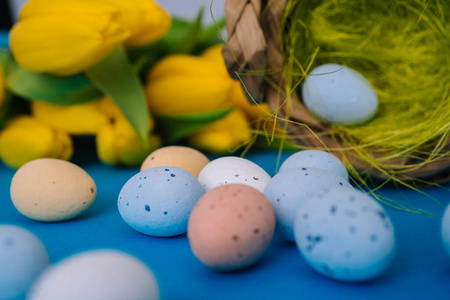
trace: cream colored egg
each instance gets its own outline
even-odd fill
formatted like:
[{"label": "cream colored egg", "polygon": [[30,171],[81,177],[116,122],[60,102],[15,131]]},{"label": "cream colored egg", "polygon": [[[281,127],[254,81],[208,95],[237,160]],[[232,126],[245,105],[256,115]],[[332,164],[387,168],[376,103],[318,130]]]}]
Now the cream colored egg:
[{"label": "cream colored egg", "polygon": [[14,205],[20,213],[32,219],[40,221],[61,221],[70,219],[76,217],[92,205],[96,197],[97,189],[94,181],[83,169],[72,163],[62,160],[46,158],[31,161],[22,166],[14,175],[11,183],[10,192],[11,198]]},{"label": "cream colored egg", "polygon": [[189,172],[196,177],[197,177],[205,165],[209,163],[209,159],[202,153],[195,149],[189,147],[181,146],[169,146],[160,148],[151,153],[144,161],[141,167],[141,171],[154,167],[167,166],[177,167],[185,170]]},{"label": "cream colored egg", "polygon": [[195,256],[204,264],[213,269],[223,271],[230,271],[245,268],[257,262],[264,254],[272,239],[275,227],[275,217],[273,209],[270,203],[264,195],[256,189],[243,184],[228,184],[211,189],[197,202],[190,216],[188,224],[188,237],[191,248]]}]

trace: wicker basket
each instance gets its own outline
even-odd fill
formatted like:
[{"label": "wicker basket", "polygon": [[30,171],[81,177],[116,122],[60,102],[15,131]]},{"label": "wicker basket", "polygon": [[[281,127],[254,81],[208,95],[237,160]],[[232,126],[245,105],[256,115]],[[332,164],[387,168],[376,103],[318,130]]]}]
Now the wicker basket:
[{"label": "wicker basket", "polygon": [[[384,181],[393,178],[406,182],[414,181],[419,182],[425,181],[438,183],[448,181],[450,177],[450,156],[445,156],[441,160],[419,165],[420,159],[405,158],[387,162],[380,168],[372,167],[353,150],[345,150],[342,142],[327,125],[321,122],[308,112],[300,99],[295,98],[290,101],[290,105],[281,107],[277,104],[286,94],[283,89],[284,85],[282,78],[283,56],[280,50],[280,27],[281,17],[290,0],[265,1],[257,0],[227,0],[225,4],[225,11],[227,20],[228,40],[223,52],[226,65],[231,76],[235,76],[236,73],[245,73],[251,75],[239,76],[254,100],[267,102],[280,118],[288,117],[293,120],[308,126],[308,127],[289,122],[287,127],[289,135],[295,137],[291,140],[302,149],[327,149],[340,158],[349,166],[351,165],[363,178],[367,174],[371,179]],[[386,156],[390,150],[371,149],[375,156]],[[387,169],[384,165],[397,165],[402,167],[395,169]],[[450,141],[447,141],[447,145],[443,151],[449,154],[450,146]],[[265,78],[261,73],[257,70],[265,72]],[[319,140],[316,136],[320,136]]]}]

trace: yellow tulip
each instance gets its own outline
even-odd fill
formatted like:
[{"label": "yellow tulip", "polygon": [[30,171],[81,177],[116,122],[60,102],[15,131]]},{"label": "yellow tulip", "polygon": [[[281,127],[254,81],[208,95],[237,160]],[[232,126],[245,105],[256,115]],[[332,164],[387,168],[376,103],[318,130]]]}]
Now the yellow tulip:
[{"label": "yellow tulip", "polygon": [[0,133],[0,158],[8,165],[13,168],[18,168],[27,162],[39,158],[55,158],[67,160],[72,156],[73,150],[72,142],[69,136],[65,133],[54,129],[29,116],[19,116],[8,122],[5,128]]},{"label": "yellow tulip", "polygon": [[199,57],[188,55],[173,55],[163,59],[156,64],[149,74],[146,86],[147,97],[150,109],[153,113],[170,114],[183,114],[209,112],[231,106],[228,100],[232,87],[233,81],[226,72],[225,67],[209,57]]},{"label": "yellow tulip", "polygon": [[96,2],[105,3],[113,5],[119,9],[120,15],[117,21],[118,23],[129,31],[130,35],[125,42],[125,46],[132,47],[141,46],[150,43],[159,39],[167,33],[171,25],[171,19],[167,12],[151,0],[93,0]]},{"label": "yellow tulip", "polygon": [[247,98],[243,89],[240,81],[235,81],[231,92],[230,99],[231,103],[236,106],[244,112],[251,123],[258,120],[266,120],[271,118],[272,112],[268,104],[264,103],[257,104],[249,102]]},{"label": "yellow tulip", "polygon": [[207,151],[219,154],[235,150],[239,146],[247,142],[251,139],[251,130],[244,113],[237,109],[236,109],[221,119],[194,134],[188,138],[188,142],[195,147]]},{"label": "yellow tulip", "polygon": [[11,51],[18,64],[25,68],[35,72],[44,72],[59,75],[71,75],[85,70],[103,59],[128,38],[129,32],[116,21],[120,13],[112,6],[99,4],[95,5],[90,1],[69,0],[65,3],[61,0],[54,1],[46,0],[30,0],[24,7],[19,22],[14,25],[10,32],[10,45]]},{"label": "yellow tulip", "polygon": [[109,117],[98,107],[98,101],[92,101],[85,103],[66,106],[47,103],[39,101],[32,101],[31,106],[32,114],[41,122],[53,128],[61,130],[71,134],[81,135],[97,133],[100,127],[109,121]]},{"label": "yellow tulip", "polygon": [[125,117],[118,117],[113,121],[102,126],[97,134],[96,139],[97,154],[100,160],[107,164],[114,165],[139,166],[150,153],[161,146],[161,141],[159,137],[155,135],[150,136],[149,141],[149,147],[144,147],[139,138]]},{"label": "yellow tulip", "polygon": [[120,13],[118,8],[113,5],[106,2],[102,3],[89,0],[28,0],[21,10],[19,17],[19,21],[32,18],[41,18],[48,15],[63,15],[69,18],[82,14],[89,15],[97,15],[107,13],[114,16],[117,18]]},{"label": "yellow tulip", "polygon": [[1,64],[0,65],[0,109],[2,105],[4,100],[5,94],[5,83],[4,79],[3,68]]}]

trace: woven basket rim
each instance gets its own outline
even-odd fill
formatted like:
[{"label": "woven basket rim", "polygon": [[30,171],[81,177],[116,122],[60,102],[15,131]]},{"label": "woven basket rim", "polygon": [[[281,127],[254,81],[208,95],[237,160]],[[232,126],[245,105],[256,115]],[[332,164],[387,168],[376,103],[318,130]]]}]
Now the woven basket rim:
[{"label": "woven basket rim", "polygon": [[[326,149],[349,164],[360,174],[366,174],[376,180],[388,180],[392,177],[402,181],[426,180],[430,182],[438,183],[450,181],[450,155],[443,160],[435,161],[417,167],[418,159],[401,158],[391,162],[403,167],[396,170],[379,170],[370,166],[367,162],[361,159],[356,152],[345,148],[339,139],[326,124],[320,121],[308,111],[299,98],[293,97],[288,112],[283,108],[279,108],[280,90],[284,92],[284,85],[282,72],[284,61],[280,48],[280,24],[283,12],[292,0],[267,1],[259,0],[226,0],[225,9],[229,38],[223,50],[224,60],[231,77],[237,73],[244,74],[250,71],[281,70],[277,73],[272,73],[267,77],[279,87],[274,89],[273,84],[268,84],[262,75],[250,75],[239,76],[253,99],[266,102],[280,118],[288,117],[294,121],[306,124],[309,128],[289,123],[287,125],[288,133],[298,137],[291,140],[302,149]],[[389,151],[385,149],[371,148],[376,155],[385,156]],[[312,134],[310,130],[321,136],[320,141]],[[445,150],[450,150],[450,143]],[[389,171],[389,176],[385,172]]]}]

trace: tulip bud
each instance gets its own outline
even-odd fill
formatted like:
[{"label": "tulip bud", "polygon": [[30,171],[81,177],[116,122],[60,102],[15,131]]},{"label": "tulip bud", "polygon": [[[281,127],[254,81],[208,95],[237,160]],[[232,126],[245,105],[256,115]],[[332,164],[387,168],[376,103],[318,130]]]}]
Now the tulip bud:
[{"label": "tulip bud", "polygon": [[184,114],[208,112],[225,108],[231,106],[228,100],[232,87],[233,81],[228,75],[223,64],[217,63],[217,61],[208,57],[199,57],[188,55],[173,55],[163,59],[156,64],[149,74],[146,87],[147,96],[149,103],[150,110],[155,113],[160,114]]},{"label": "tulip bud", "polygon": [[86,70],[104,58],[128,38],[129,32],[116,21],[119,15],[118,10],[110,5],[94,4],[90,1],[70,0],[63,1],[31,0],[24,6],[19,20],[10,31],[10,45],[11,51],[18,64],[25,68],[35,72],[45,72],[60,75],[71,75]]},{"label": "tulip bud", "polygon": [[86,103],[70,105],[67,106],[54,104],[38,101],[32,101],[31,106],[32,114],[41,122],[56,129],[72,134],[78,135],[95,134],[99,129],[103,125],[109,121],[109,117],[99,108],[97,101],[91,101]]},{"label": "tulip bud", "polygon": [[[112,121],[102,126],[97,134],[96,139],[97,154],[100,160],[107,164],[114,165],[139,166],[150,153],[161,146],[161,141],[159,136],[151,135],[149,139],[149,146],[147,147],[143,146],[141,141],[125,117],[119,116]],[[149,126],[151,126],[152,121],[149,121]]]},{"label": "tulip bud", "polygon": [[195,147],[206,151],[219,154],[233,151],[234,150],[241,145],[247,142],[251,139],[251,134],[250,127],[244,113],[237,109],[236,109],[221,119],[194,134],[188,138],[188,142]]},{"label": "tulip bud", "polygon": [[125,42],[125,46],[130,47],[135,47],[145,45],[159,39],[167,33],[171,25],[171,18],[167,13],[152,0],[94,0],[94,1],[113,5],[119,9],[120,14],[117,20],[118,23],[129,31],[130,35]]},{"label": "tulip bud", "polygon": [[13,168],[18,168],[29,161],[40,158],[55,158],[67,160],[72,156],[73,150],[72,142],[69,136],[65,133],[54,129],[40,122],[34,118],[27,116],[19,116],[8,122],[5,128],[0,133],[0,158],[8,165]]}]

